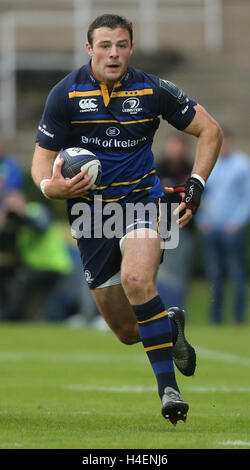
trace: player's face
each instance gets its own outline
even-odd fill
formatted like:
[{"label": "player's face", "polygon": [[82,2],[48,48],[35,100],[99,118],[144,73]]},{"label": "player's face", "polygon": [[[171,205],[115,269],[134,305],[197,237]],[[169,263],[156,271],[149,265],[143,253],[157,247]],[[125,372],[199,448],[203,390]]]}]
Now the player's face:
[{"label": "player's face", "polygon": [[111,84],[121,79],[125,75],[132,50],[132,46],[129,33],[126,29],[122,28],[111,29],[107,27],[102,27],[95,30],[93,34],[93,41],[92,46],[88,43],[86,44],[87,50],[92,59],[91,62],[92,71],[94,75],[98,80],[106,82],[107,84]]}]

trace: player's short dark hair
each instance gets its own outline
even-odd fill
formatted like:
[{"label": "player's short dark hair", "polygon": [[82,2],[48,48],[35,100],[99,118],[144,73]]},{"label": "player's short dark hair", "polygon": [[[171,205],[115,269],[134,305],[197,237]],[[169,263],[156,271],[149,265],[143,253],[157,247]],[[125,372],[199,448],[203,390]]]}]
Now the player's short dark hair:
[{"label": "player's short dark hair", "polygon": [[132,22],[127,19],[124,17],[118,15],[112,14],[104,14],[102,15],[97,17],[90,25],[88,29],[87,36],[88,41],[91,46],[93,45],[93,36],[94,30],[95,30],[102,27],[107,27],[113,29],[115,29],[119,27],[125,29],[129,32],[131,43],[132,45],[133,39],[133,27]]}]

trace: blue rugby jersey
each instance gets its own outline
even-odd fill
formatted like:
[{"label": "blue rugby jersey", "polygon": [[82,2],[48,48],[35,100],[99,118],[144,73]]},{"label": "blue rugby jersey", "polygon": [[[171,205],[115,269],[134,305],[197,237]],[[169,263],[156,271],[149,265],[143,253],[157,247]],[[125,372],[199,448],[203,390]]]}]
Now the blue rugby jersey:
[{"label": "blue rugby jersey", "polygon": [[95,194],[102,194],[103,201],[126,201],[127,197],[135,196],[146,191],[151,197],[159,197],[163,195],[159,179],[156,174],[153,154],[151,148],[154,136],[160,122],[159,115],[178,130],[184,130],[194,118],[196,102],[188,98],[182,90],[172,83],[130,67],[122,80],[116,83],[110,96],[105,83],[99,81],[92,75],[90,63],[70,73],[53,88],[48,96],[36,139],[43,148],[57,151],[71,147],[83,147],[95,153],[102,163],[102,179],[97,189],[83,196],[86,201],[92,201]]}]

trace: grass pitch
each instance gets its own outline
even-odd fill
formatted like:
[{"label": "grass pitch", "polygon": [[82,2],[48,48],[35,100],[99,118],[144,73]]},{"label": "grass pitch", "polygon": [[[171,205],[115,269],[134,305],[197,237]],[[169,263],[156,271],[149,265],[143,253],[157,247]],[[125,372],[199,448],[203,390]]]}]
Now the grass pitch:
[{"label": "grass pitch", "polygon": [[249,342],[250,324],[238,327],[229,324],[217,327],[188,322],[187,327],[188,337],[197,349],[198,357],[197,371],[195,377],[185,378],[177,370],[177,379],[182,393],[190,406],[187,423],[179,422],[175,427],[161,417],[161,405],[156,389],[156,381],[150,365],[141,345],[127,346],[120,344],[111,332],[102,332],[90,328],[72,329],[65,325],[34,324],[1,324],[0,331],[0,449],[235,449],[250,448],[250,365]]}]

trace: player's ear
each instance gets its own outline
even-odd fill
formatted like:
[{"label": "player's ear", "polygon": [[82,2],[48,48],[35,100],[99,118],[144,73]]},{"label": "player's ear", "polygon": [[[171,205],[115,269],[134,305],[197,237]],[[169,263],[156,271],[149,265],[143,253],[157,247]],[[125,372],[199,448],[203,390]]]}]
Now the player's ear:
[{"label": "player's ear", "polygon": [[130,55],[132,55],[133,51],[134,43],[131,44]]},{"label": "player's ear", "polygon": [[86,46],[87,53],[91,56],[93,55],[93,50],[89,42],[86,42],[85,46]]}]

